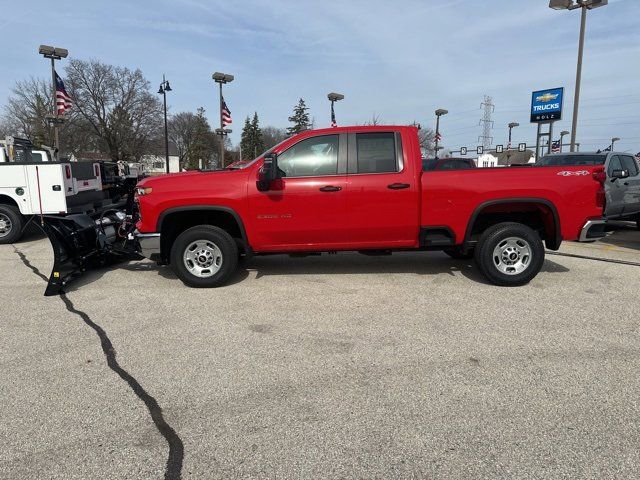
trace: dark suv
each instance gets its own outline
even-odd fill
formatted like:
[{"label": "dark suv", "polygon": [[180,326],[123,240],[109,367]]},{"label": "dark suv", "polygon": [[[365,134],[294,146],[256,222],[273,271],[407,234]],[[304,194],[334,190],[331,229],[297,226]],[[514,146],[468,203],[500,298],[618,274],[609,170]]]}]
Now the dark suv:
[{"label": "dark suv", "polygon": [[549,154],[541,157],[536,164],[543,166],[576,166],[583,165],[587,166],[598,165],[604,165],[607,176],[605,186],[606,200],[605,215],[607,219],[618,219],[635,220],[640,230],[640,168],[633,155],[628,153],[614,152],[573,152],[569,153]]},{"label": "dark suv", "polygon": [[468,158],[457,158],[449,157],[445,158],[422,159],[423,171],[440,170],[455,170],[476,168],[476,165],[472,159]]}]

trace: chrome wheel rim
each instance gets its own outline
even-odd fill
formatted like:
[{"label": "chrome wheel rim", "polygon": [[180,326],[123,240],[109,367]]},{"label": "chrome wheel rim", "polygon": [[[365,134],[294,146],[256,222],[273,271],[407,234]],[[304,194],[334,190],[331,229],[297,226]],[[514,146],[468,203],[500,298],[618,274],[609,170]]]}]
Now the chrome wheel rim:
[{"label": "chrome wheel rim", "polygon": [[530,266],[532,258],[532,250],[530,244],[525,240],[519,237],[509,237],[500,241],[494,249],[493,254],[493,262],[495,267],[501,272],[508,275],[516,275],[522,273]]},{"label": "chrome wheel rim", "polygon": [[2,213],[0,213],[0,238],[6,237],[11,232],[12,228],[12,224],[11,220],[6,214]]},{"label": "chrome wheel rim", "polygon": [[200,278],[206,278],[215,275],[221,268],[223,261],[223,256],[221,251],[216,244],[208,240],[197,240],[188,245],[183,254],[183,262],[188,271],[193,275]]}]

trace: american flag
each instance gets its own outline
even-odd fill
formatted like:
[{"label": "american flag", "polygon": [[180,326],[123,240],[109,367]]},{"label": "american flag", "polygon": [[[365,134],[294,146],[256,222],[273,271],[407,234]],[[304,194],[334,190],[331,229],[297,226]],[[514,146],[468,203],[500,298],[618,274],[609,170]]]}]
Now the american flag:
[{"label": "american flag", "polygon": [[558,141],[553,141],[551,147],[551,152],[554,153],[559,153],[560,151],[560,142]]},{"label": "american flag", "polygon": [[223,128],[231,124],[232,120],[231,113],[225,102],[224,98],[222,98],[221,112]]},{"label": "american flag", "polygon": [[439,132],[435,134],[435,139],[436,141],[440,141],[442,140],[442,136]]},{"label": "american flag", "polygon": [[67,93],[64,84],[62,80],[57,73],[55,73],[56,87],[56,110],[58,116],[64,115],[67,110],[71,108],[72,104],[72,99]]},{"label": "american flag", "polygon": [[335,116],[333,100],[331,103],[331,127],[337,127],[337,124]]}]

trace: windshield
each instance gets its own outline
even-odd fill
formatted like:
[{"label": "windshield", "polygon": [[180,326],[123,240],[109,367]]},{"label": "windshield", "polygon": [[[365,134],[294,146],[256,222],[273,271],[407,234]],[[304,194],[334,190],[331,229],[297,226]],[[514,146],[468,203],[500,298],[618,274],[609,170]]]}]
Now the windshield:
[{"label": "windshield", "polygon": [[283,144],[289,139],[287,138],[272,147],[264,152],[254,159],[249,161],[245,160],[237,162],[226,167],[228,169],[233,169],[231,170],[240,169],[244,169],[254,164],[257,160],[261,158],[268,153],[269,153],[276,149]]},{"label": "windshield", "polygon": [[562,166],[585,165],[604,165],[607,156],[603,154],[575,154],[571,155],[555,154],[545,155],[536,162],[537,165],[546,166]]}]

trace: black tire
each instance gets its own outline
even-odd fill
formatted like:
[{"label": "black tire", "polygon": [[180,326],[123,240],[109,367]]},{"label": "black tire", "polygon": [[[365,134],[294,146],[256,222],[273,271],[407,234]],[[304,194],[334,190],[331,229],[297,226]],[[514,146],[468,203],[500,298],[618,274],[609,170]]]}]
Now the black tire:
[{"label": "black tire", "polygon": [[[238,261],[238,249],[235,241],[227,232],[217,227],[206,225],[201,225],[189,229],[180,234],[175,240],[171,249],[171,266],[178,277],[188,286],[198,288],[210,288],[222,286],[237,269]],[[205,242],[209,247],[202,247],[212,249],[211,245],[217,247],[221,255],[219,269],[208,276],[198,276],[195,272],[199,268],[203,268],[202,272],[207,275],[207,262],[194,264],[191,260],[192,270],[188,268],[185,259],[186,250],[196,242]]]},{"label": "black tire", "polygon": [[25,224],[24,218],[16,207],[8,205],[0,204],[0,224],[4,227],[0,231],[0,244],[10,244],[18,241],[22,237],[24,222]]},{"label": "black tire", "polygon": [[474,257],[474,250],[469,250],[465,253],[464,254],[460,248],[453,248],[455,249],[450,249],[444,250],[444,254],[445,253],[449,256],[454,259],[461,260],[465,260],[470,259]]},{"label": "black tire", "polygon": [[[490,227],[482,234],[475,249],[475,260],[479,268],[489,281],[496,285],[503,286],[518,286],[526,284],[538,274],[544,262],[545,250],[540,236],[528,226],[519,223],[505,222]],[[494,258],[494,252],[499,251],[499,245],[503,245],[500,255]],[[506,239],[519,239],[520,243],[508,240]],[[507,262],[518,262],[513,265],[504,261],[506,257]],[[509,274],[500,268],[510,270]],[[514,253],[516,257],[510,257]],[[523,270],[518,272],[519,267]]]}]

